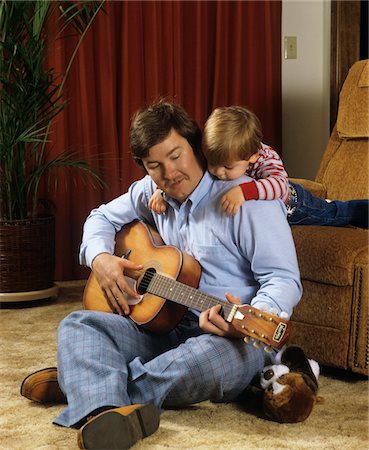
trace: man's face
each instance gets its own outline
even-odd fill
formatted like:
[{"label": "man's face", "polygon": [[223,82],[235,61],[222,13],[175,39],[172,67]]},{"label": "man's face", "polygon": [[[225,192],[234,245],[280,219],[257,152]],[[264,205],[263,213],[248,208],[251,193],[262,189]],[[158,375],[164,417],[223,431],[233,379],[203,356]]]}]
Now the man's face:
[{"label": "man's face", "polygon": [[199,183],[202,177],[204,172],[196,158],[192,149],[187,140],[172,129],[165,140],[150,148],[148,156],[142,159],[145,168],[159,189],[163,190],[166,194],[178,201],[183,202],[189,196]]}]

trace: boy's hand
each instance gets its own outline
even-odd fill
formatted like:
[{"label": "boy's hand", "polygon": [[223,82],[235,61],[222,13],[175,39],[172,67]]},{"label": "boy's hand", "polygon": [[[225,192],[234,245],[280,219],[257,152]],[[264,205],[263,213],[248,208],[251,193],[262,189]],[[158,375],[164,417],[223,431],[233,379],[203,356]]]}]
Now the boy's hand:
[{"label": "boy's hand", "polygon": [[221,205],[224,211],[228,215],[236,215],[240,207],[245,201],[244,195],[240,186],[235,186],[222,196],[221,201]]},{"label": "boy's hand", "polygon": [[148,203],[148,207],[153,211],[158,214],[162,214],[166,212],[167,206],[167,202],[162,198],[161,194],[161,190],[157,189],[154,193],[150,199]]}]

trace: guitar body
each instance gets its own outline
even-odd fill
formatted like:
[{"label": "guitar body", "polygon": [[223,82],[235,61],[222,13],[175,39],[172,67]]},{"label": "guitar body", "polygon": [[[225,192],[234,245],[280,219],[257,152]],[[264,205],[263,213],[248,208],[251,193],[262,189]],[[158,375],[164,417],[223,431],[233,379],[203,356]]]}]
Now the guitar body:
[{"label": "guitar body", "polygon": [[[250,305],[234,305],[213,296],[203,293],[197,289],[201,274],[201,267],[195,259],[173,246],[165,245],[157,232],[151,227],[139,221],[135,221],[123,227],[116,237],[115,255],[124,257],[144,267],[141,271],[126,270],[125,275],[135,281],[137,291],[142,295],[142,299],[138,303],[130,305],[130,317],[134,322],[155,333],[160,334],[166,334],[179,323],[188,308],[192,308],[200,312],[211,308],[216,305],[222,305],[220,313],[226,321],[231,323],[236,331],[248,342],[250,338],[256,344],[260,342],[266,345],[269,350],[273,348],[280,348],[286,343],[290,333],[290,323],[285,319],[257,309]],[[85,309],[109,312],[113,312],[110,307],[93,273],[91,273],[84,291],[83,303]]]},{"label": "guitar body", "polygon": [[[144,272],[151,268],[169,278],[180,282],[197,289],[201,274],[201,268],[198,262],[188,254],[183,253],[174,246],[165,245],[156,230],[140,221],[135,221],[121,228],[116,237],[115,255],[122,256],[129,252],[128,260],[144,266],[143,272],[139,271],[126,271],[125,275],[133,279],[138,280]],[[163,298],[146,292],[141,301],[135,305],[131,305],[130,317],[136,323],[157,334],[165,334],[177,325],[187,310],[186,306],[168,301]],[[83,298],[84,309],[108,312],[113,312],[110,307],[93,273],[91,273],[85,288]]]}]

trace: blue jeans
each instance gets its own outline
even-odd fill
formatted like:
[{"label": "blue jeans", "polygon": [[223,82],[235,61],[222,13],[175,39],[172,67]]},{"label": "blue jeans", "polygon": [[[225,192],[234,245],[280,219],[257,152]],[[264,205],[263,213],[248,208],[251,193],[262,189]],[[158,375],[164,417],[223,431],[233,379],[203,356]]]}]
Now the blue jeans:
[{"label": "blue jeans", "polygon": [[287,206],[289,210],[288,221],[290,225],[311,225],[332,226],[341,227],[349,225],[364,228],[368,228],[368,208],[369,200],[365,199],[361,200],[338,201],[338,200],[328,202],[318,197],[313,196],[309,191],[304,189],[301,185],[290,182],[291,187],[295,189],[297,196],[289,201]]}]

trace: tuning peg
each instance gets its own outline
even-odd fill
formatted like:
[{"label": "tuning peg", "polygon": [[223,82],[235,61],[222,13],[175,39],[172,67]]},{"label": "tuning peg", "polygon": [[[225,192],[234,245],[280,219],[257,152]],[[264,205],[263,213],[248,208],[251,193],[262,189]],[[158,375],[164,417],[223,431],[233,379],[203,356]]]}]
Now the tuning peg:
[{"label": "tuning peg", "polygon": [[264,347],[264,351],[268,353],[272,353],[273,352],[273,348],[270,346],[268,345]]},{"label": "tuning peg", "polygon": [[286,319],[289,317],[289,316],[287,312],[283,311],[282,311],[279,316],[281,317],[279,318]]},{"label": "tuning peg", "polygon": [[257,341],[254,341],[253,344],[254,347],[259,348],[262,346],[261,342]]},{"label": "tuning peg", "polygon": [[249,336],[245,336],[243,340],[244,340],[244,342],[248,344],[249,343],[251,342],[251,338]]}]

